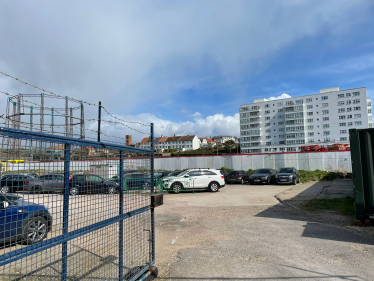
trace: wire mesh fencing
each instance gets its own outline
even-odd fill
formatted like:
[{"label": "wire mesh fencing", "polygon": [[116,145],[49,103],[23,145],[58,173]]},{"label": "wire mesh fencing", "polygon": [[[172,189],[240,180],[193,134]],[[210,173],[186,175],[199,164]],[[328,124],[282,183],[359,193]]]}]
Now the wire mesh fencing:
[{"label": "wire mesh fencing", "polygon": [[[0,127],[0,149],[1,171],[0,206],[0,280],[136,280],[154,264],[154,219],[151,204],[151,195],[154,191],[153,176],[153,151],[86,140]],[[136,162],[125,162],[125,158],[137,158]]]}]

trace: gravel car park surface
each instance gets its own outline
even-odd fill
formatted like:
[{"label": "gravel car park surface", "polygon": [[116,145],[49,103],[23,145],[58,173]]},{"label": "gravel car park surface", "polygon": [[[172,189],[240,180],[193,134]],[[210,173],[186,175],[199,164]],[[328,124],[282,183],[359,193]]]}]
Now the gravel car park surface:
[{"label": "gravel car park surface", "polygon": [[173,194],[165,194],[164,205],[156,209],[156,263],[160,271],[159,280],[319,280],[372,280],[374,275],[374,238],[359,234],[348,228],[317,221],[278,201],[273,196],[291,187],[287,185],[246,185],[227,185],[217,193],[204,192]]}]

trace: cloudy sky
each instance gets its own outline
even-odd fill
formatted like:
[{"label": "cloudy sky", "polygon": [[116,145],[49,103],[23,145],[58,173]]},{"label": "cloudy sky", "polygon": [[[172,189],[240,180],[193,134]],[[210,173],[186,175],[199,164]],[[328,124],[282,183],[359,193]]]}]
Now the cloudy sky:
[{"label": "cloudy sky", "polygon": [[[265,97],[296,96],[317,93],[319,89],[337,86],[346,89],[366,86],[369,95],[374,96],[374,2],[361,0],[300,1],[296,0],[200,1],[6,1],[0,5],[0,70],[61,95],[96,103],[100,100],[110,112],[123,119],[147,123],[154,122],[156,135],[193,134],[200,136],[210,136],[224,134],[239,135],[238,109],[241,104],[251,103],[253,99]],[[13,94],[22,93],[37,94],[41,92],[9,78],[0,76],[0,90]],[[123,136],[127,133],[132,133],[137,141],[143,136],[121,126],[104,125],[105,133]],[[96,118],[96,109],[87,107],[86,117]],[[5,97],[0,94],[0,113],[5,112]],[[148,127],[134,125],[138,130],[147,131]]]}]

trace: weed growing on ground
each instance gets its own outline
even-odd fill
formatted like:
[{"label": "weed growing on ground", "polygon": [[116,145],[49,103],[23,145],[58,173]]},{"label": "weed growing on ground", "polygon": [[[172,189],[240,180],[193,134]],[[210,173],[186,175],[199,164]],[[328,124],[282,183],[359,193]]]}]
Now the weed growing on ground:
[{"label": "weed growing on ground", "polygon": [[343,197],[345,198],[325,199],[314,199],[309,201],[304,205],[307,210],[310,211],[321,211],[325,210],[336,211],[344,215],[355,215],[354,198],[352,197]]}]

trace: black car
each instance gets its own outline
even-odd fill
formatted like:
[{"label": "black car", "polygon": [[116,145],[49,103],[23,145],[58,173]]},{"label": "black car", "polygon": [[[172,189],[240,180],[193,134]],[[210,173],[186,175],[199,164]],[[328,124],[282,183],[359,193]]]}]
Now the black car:
[{"label": "black car", "polygon": [[167,171],[158,171],[160,172],[155,172],[154,175],[155,178],[163,178],[167,176],[169,176],[167,175],[171,172]]},{"label": "black car", "polygon": [[[124,190],[149,190],[151,185],[150,182],[151,184],[150,174],[148,173],[142,173],[136,172],[138,173],[133,173],[125,174],[124,177],[124,182],[123,187],[124,185]],[[119,184],[120,180],[118,176],[116,176],[111,179],[115,183]]]},{"label": "black car", "polygon": [[113,181],[106,180],[99,176],[91,174],[75,174],[70,178],[69,185],[69,191],[70,195],[85,194],[93,194],[102,193],[113,194],[118,193],[119,184]]},{"label": "black car", "polygon": [[263,183],[267,184],[274,183],[275,181],[276,175],[276,171],[272,169],[268,168],[261,168],[263,169],[258,169],[250,176],[249,181],[252,184]]},{"label": "black car", "polygon": [[223,175],[225,180],[225,183],[228,183],[228,172],[224,170],[220,170],[221,175]]},{"label": "black car", "polygon": [[276,183],[291,183],[295,185],[298,183],[300,183],[300,176],[298,172],[295,168],[291,167],[286,167],[288,168],[281,168],[276,175]]},{"label": "black car", "polygon": [[29,184],[31,179],[32,180],[34,179],[34,177],[28,175],[22,174],[8,174],[1,177],[1,182],[0,193],[12,193],[18,191],[24,191],[24,186]]},{"label": "black car", "polygon": [[248,182],[249,180],[249,174],[243,170],[233,170],[228,173],[228,182],[231,183],[237,183],[244,184],[244,182]]}]

